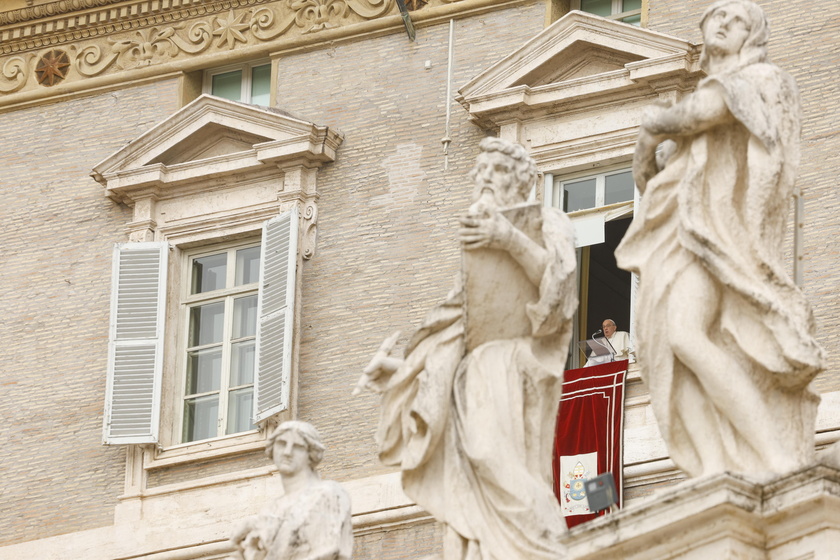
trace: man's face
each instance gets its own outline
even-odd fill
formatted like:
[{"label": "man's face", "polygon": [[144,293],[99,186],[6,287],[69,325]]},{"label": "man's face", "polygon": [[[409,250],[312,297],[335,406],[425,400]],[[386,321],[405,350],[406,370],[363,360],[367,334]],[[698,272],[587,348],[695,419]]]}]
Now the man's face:
[{"label": "man's face", "polygon": [[296,474],[309,467],[308,446],[301,436],[296,431],[286,431],[275,439],[273,450],[273,459],[281,475],[289,475]]},{"label": "man's face", "polygon": [[608,338],[612,337],[612,336],[616,331],[616,327],[613,323],[605,320],[602,324],[602,328],[604,335]]},{"label": "man's face", "polygon": [[713,52],[723,54],[735,54],[740,51],[750,33],[750,16],[740,4],[726,4],[718,9],[706,20],[703,31],[703,35],[706,48]]},{"label": "man's face", "polygon": [[497,207],[508,207],[526,200],[519,191],[515,168],[515,160],[499,152],[493,151],[491,152],[483,152],[478,156],[475,168],[475,187],[472,200],[477,201],[485,191],[492,191]]}]

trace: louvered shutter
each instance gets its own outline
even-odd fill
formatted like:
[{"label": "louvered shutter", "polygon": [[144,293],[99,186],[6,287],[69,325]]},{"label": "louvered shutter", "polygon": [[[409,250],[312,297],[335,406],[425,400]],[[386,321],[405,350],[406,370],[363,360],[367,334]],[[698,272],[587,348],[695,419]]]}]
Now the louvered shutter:
[{"label": "louvered shutter", "polygon": [[266,222],[263,231],[263,258],[261,262],[261,280],[259,300],[259,321],[257,333],[257,374],[255,382],[255,421],[259,422],[278,412],[288,409],[292,354],[298,235],[298,209],[294,209]]},{"label": "louvered shutter", "polygon": [[109,352],[104,425],[104,442],[110,444],[152,443],[157,441],[158,432],[163,352],[167,257],[168,245],[164,243],[126,243],[116,245],[114,252]]}]

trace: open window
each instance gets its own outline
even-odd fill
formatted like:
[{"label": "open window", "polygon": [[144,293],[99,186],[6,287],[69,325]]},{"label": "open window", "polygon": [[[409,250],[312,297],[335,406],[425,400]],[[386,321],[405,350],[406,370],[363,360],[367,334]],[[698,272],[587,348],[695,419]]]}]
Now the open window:
[{"label": "open window", "polygon": [[[598,173],[585,172],[563,176],[548,175],[553,178],[547,183],[544,195],[544,204],[567,211],[575,227],[578,262],[579,307],[575,323],[575,340],[588,338],[601,327],[603,320],[612,319],[621,330],[630,332],[632,339],[633,275],[617,267],[614,252],[631,223],[636,193],[631,171],[626,164],[607,168]],[[581,357],[574,347],[570,354],[569,368],[582,366]]]},{"label": "open window", "polygon": [[[639,123],[646,107],[656,100],[675,101],[701,77],[698,45],[617,21],[639,16],[643,3],[630,0],[579,0],[573,7],[584,11],[571,11],[514,52],[480,74],[459,90],[459,99],[479,126],[497,131],[499,136],[526,145],[545,178],[537,194],[545,205],[566,210],[575,226],[578,257],[580,309],[575,325],[574,341],[590,337],[608,317],[616,322],[620,330],[632,331],[633,278],[615,265],[614,251],[629,226],[635,203],[635,190],[630,169]],[[568,367],[577,367],[579,354],[574,349]]]}]

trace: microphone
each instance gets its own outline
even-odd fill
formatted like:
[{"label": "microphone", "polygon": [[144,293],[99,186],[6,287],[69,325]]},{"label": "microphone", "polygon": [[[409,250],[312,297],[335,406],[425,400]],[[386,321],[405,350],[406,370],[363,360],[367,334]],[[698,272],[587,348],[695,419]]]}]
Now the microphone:
[{"label": "microphone", "polygon": [[597,334],[603,334],[603,330],[601,329],[599,329],[591,335],[591,338],[595,338]]}]

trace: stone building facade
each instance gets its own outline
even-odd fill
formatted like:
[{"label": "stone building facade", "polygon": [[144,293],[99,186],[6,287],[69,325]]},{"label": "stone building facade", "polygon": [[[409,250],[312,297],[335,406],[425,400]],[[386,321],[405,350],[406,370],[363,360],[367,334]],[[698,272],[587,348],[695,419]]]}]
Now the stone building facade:
[{"label": "stone building facade", "polygon": [[[294,416],[318,426],[328,450],[320,473],[345,485],[353,501],[356,559],[420,559],[440,549],[440,528],[400,491],[398,474],[378,463],[374,436],[379,410],[376,396],[350,394],[372,351],[394,329],[407,334],[448,290],[459,267],[456,225],[470,198],[468,175],[481,137],[493,133],[523,142],[538,161],[542,175],[535,197],[548,203],[562,182],[628,168],[640,109],[657,98],[678,98],[700,78],[698,19],[708,2],[697,0],[612,1],[607,19],[571,9],[595,10],[584,0],[406,0],[416,36],[410,40],[395,0],[10,0],[0,5],[0,176],[2,239],[2,421],[0,425],[0,558],[174,559],[223,558],[231,551],[226,539],[237,519],[260,510],[280,489],[262,449],[266,425]],[[184,389],[193,358],[213,349],[191,341],[191,310],[208,302],[188,288],[196,260],[261,244],[263,221],[290,212],[299,234],[292,257],[285,365],[278,372],[281,396],[260,429],[231,428],[235,412],[221,413],[215,437],[195,436],[201,414],[183,404],[201,391]],[[816,384],[823,397],[817,429],[819,446],[840,439],[840,302],[835,293],[840,155],[837,66],[840,61],[840,21],[835,0],[761,0],[773,28],[771,58],[795,77],[801,90],[804,116],[799,181],[805,201],[803,280],[830,360]],[[157,379],[151,433],[130,444],[109,433],[113,404],[112,283],[115,244],[163,245]],[[638,373],[630,370],[625,407],[625,491],[630,503],[679,478],[658,435]],[[238,72],[245,103],[265,94],[255,106],[214,98],[213,74]],[[577,220],[600,215],[602,224],[632,215],[632,198],[609,208],[587,208]],[[224,335],[224,359],[250,338]],[[595,330],[582,317],[578,333]]]}]

